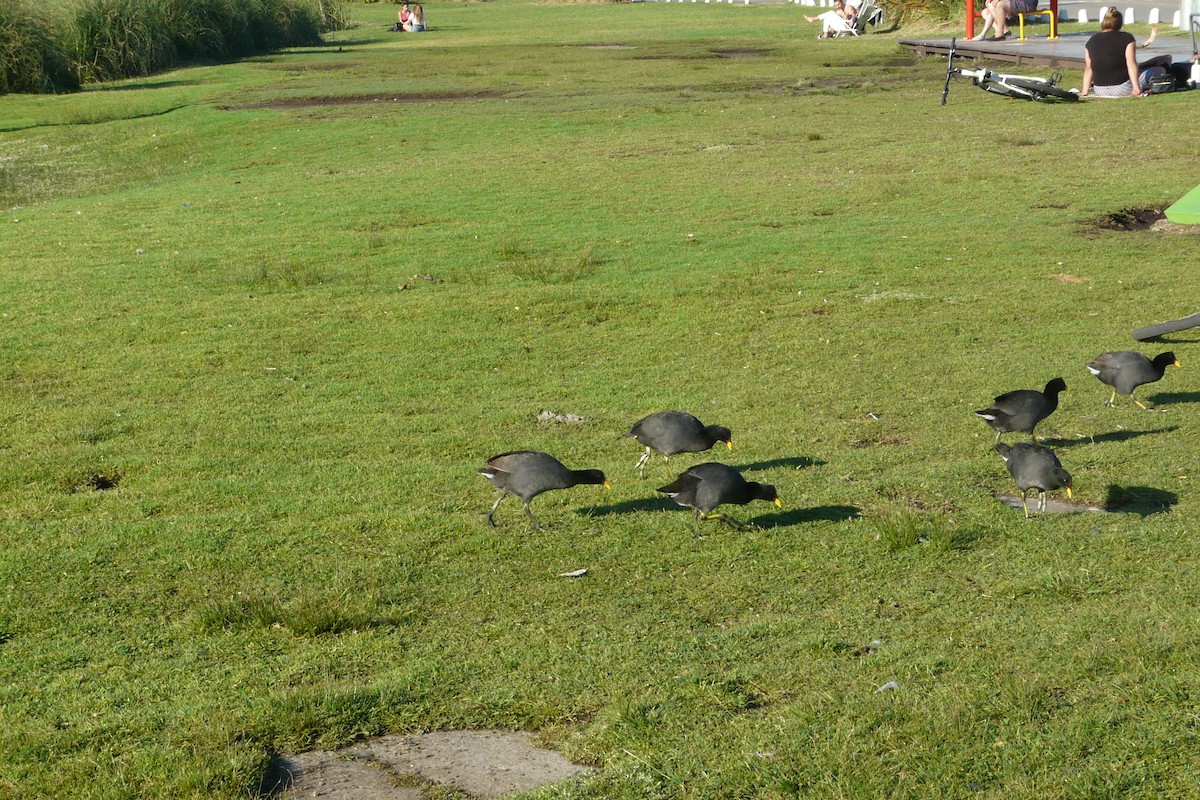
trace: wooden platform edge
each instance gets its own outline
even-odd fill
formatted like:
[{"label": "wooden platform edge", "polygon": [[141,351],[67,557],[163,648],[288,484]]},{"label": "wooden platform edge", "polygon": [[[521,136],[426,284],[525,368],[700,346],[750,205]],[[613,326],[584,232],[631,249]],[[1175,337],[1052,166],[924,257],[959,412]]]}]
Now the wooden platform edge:
[{"label": "wooden platform edge", "polygon": [[[979,60],[983,59],[1014,64],[1075,69],[1083,69],[1083,59],[1059,54],[1047,54],[1008,49],[987,49],[970,46],[960,42],[955,47],[957,57]],[[911,40],[901,39],[899,44],[912,50],[921,56],[947,56],[951,48],[950,40]]]}]

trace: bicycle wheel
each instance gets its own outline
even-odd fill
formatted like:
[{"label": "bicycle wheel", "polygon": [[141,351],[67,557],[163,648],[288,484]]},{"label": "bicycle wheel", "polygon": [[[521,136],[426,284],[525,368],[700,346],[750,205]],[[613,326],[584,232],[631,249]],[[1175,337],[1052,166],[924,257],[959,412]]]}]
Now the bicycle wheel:
[{"label": "bicycle wheel", "polygon": [[1008,77],[1005,82],[1014,87],[1027,91],[1032,95],[1032,99],[1045,99],[1049,97],[1070,101],[1075,101],[1079,99],[1077,95],[1043,80],[1032,78]]}]

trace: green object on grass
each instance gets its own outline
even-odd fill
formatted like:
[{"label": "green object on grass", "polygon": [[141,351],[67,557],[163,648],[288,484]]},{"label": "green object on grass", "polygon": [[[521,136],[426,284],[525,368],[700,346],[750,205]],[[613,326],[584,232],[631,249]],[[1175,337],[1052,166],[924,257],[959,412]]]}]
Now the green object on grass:
[{"label": "green object on grass", "polygon": [[1164,211],[1166,217],[1169,221],[1179,224],[1200,224],[1200,186],[1197,186]]}]

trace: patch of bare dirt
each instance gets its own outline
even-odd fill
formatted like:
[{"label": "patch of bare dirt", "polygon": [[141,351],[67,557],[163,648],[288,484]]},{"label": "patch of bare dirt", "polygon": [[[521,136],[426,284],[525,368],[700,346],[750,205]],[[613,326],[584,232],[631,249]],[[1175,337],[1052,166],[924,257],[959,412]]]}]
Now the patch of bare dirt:
[{"label": "patch of bare dirt", "polygon": [[535,747],[526,732],[494,731],[443,731],[414,736],[390,736],[377,738],[333,752],[317,751],[279,759],[266,794],[284,800],[315,797],[330,800],[421,800],[429,795],[424,789],[432,784],[451,787],[472,797],[495,798],[526,792],[583,774],[585,768],[568,761],[556,752]]},{"label": "patch of bare dirt", "polygon": [[337,62],[297,64],[293,63],[258,63],[257,68],[266,70],[295,71],[301,72],[308,71],[330,71],[346,69],[359,64],[359,62],[346,61],[342,62]]},{"label": "patch of bare dirt", "polygon": [[801,95],[809,93],[872,88],[876,88],[883,83],[900,83],[900,79],[885,78],[878,84],[858,83],[835,78],[818,80],[807,79],[800,82],[785,81],[763,82],[724,83],[685,87],[686,91],[692,92],[735,93],[742,94],[752,92],[759,92],[775,96],[784,96]]},{"label": "patch of bare dirt", "polygon": [[902,446],[911,444],[911,440],[901,437],[879,433],[873,433],[861,438],[851,438],[848,443],[853,447],[861,449],[883,446]]},{"label": "patch of bare dirt", "polygon": [[1167,220],[1163,209],[1155,207],[1144,208],[1131,208],[1104,215],[1097,219],[1084,221],[1085,227],[1082,232],[1084,236],[1095,235],[1104,231],[1121,231],[1130,232],[1147,231],[1166,234],[1200,234],[1200,225],[1181,225]]},{"label": "patch of bare dirt", "polygon": [[414,93],[371,94],[363,95],[329,96],[284,98],[251,104],[223,106],[224,110],[232,111],[254,109],[286,109],[385,103],[406,104],[428,102],[468,100],[488,100],[505,98],[505,93],[497,91],[474,91],[468,92]]},{"label": "patch of bare dirt", "polygon": [[63,488],[72,493],[92,491],[107,491],[117,488],[123,477],[119,471],[109,471],[102,473],[97,473],[75,476],[64,482]]},{"label": "patch of bare dirt", "polygon": [[711,52],[715,55],[722,58],[732,58],[736,59],[755,58],[768,54],[772,50],[764,48],[732,48],[730,49],[716,49]]},{"label": "patch of bare dirt", "polygon": [[117,487],[121,479],[120,473],[115,472],[110,474],[96,474],[90,477],[86,483],[87,486],[98,491],[103,491],[113,489]]},{"label": "patch of bare dirt", "polygon": [[636,60],[684,60],[682,61],[711,59],[720,57],[709,51],[708,53],[649,53],[632,56]]},{"label": "patch of bare dirt", "polygon": [[1136,231],[1147,230],[1164,217],[1163,209],[1155,208],[1131,208],[1115,212],[1104,216],[1095,221],[1095,226],[1103,230]]},{"label": "patch of bare dirt", "polygon": [[588,417],[572,413],[563,414],[548,410],[542,410],[536,417],[536,423],[575,424],[582,424],[588,421]]}]

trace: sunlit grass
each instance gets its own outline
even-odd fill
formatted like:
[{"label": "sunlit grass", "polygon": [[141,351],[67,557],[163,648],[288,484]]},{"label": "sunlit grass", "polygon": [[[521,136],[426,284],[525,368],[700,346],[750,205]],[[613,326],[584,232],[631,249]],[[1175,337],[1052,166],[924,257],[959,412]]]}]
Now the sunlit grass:
[{"label": "sunlit grass", "polygon": [[[1171,337],[1183,366],[1143,393],[1160,411],[1102,407],[1108,393],[1083,368],[1100,351],[1137,347],[1129,331],[1196,310],[1195,235],[1103,230],[1097,221],[1124,209],[1164,205],[1194,186],[1190,94],[1070,107],[1012,102],[963,86],[939,107],[943,64],[915,60],[888,35],[821,42],[802,36],[795,7],[715,4],[548,5],[505,2],[431,8],[429,35],[388,35],[395,7],[369,3],[330,47],[179,71],[64,97],[0,97],[0,419],[0,792],[23,797],[254,797],[273,753],[336,746],[366,735],[464,727],[528,727],[594,772],[551,794],[564,797],[1197,797],[1194,449],[1193,335]],[[621,435],[645,414],[674,407],[731,428],[736,449],[672,458],[673,469],[717,458],[778,489],[785,505],[730,509],[753,527],[702,526],[654,491],[670,478],[657,460],[637,478],[638,445]],[[1113,510],[1025,519],[996,497],[1016,490],[975,410],[1004,390],[1039,387],[1059,374],[1071,390],[1039,429],[1073,475],[1077,502]],[[604,469],[615,488],[580,487],[537,497],[538,533],[510,498],[490,530],[483,517],[496,494],[475,471],[490,455],[518,448],[545,449],[573,467]],[[538,422],[543,410],[586,418],[576,425]]]}]

